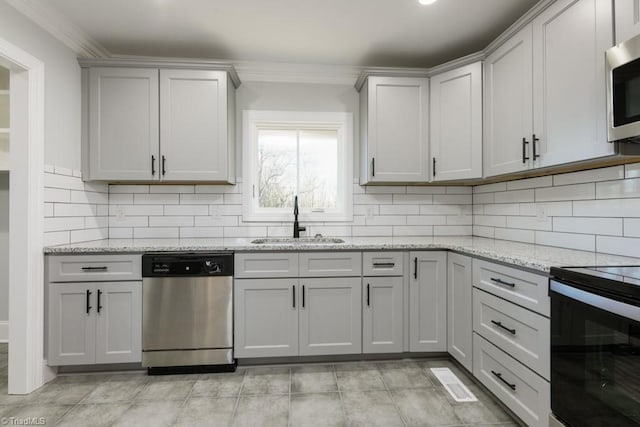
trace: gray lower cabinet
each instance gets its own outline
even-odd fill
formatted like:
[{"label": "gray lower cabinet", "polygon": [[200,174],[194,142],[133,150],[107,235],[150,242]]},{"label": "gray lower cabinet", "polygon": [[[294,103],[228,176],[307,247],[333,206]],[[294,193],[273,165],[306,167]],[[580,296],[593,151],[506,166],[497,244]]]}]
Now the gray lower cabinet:
[{"label": "gray lower cabinet", "polygon": [[307,355],[357,354],[362,352],[361,307],[361,278],[319,278],[317,279],[300,279],[301,291],[301,302],[299,310],[299,355]]},{"label": "gray lower cabinet", "polygon": [[353,354],[361,352],[361,278],[325,278],[319,279],[308,278],[304,279],[235,279],[235,338],[234,351],[235,357],[246,358],[309,355]]},{"label": "gray lower cabinet", "polygon": [[142,318],[141,295],[141,282],[128,282],[54,283],[49,284],[48,345],[48,364],[52,366],[140,362],[141,358],[141,328]]},{"label": "gray lower cabinet", "polygon": [[447,252],[425,251],[423,252],[411,252],[410,257],[412,269],[410,279],[409,294],[409,351],[414,352],[447,352],[447,282],[446,278],[447,270]]},{"label": "gray lower cabinet", "polygon": [[363,353],[400,353],[403,349],[403,277],[366,277],[363,282],[363,309],[362,314],[363,322],[362,333]]},{"label": "gray lower cabinet", "polygon": [[246,358],[280,356],[293,356],[298,355],[298,307],[296,291],[298,284],[298,279],[236,279],[234,288],[235,292],[234,311],[235,324],[234,355],[239,358]]},{"label": "gray lower cabinet", "polygon": [[472,301],[472,262],[470,257],[450,252],[447,257],[447,348],[449,353],[469,371],[473,370],[473,357],[472,344],[473,340]]}]

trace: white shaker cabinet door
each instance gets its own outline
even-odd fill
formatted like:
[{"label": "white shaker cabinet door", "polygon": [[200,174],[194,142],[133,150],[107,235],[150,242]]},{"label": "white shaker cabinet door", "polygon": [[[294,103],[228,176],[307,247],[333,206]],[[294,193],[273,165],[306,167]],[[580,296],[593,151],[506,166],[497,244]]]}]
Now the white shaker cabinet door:
[{"label": "white shaker cabinet door", "polygon": [[72,365],[86,365],[95,363],[95,319],[94,312],[96,308],[95,302],[96,298],[93,284],[75,283],[49,283],[48,344],[47,362],[49,366]]},{"label": "white shaker cabinet door", "polygon": [[367,102],[360,103],[365,111],[361,112],[366,129],[362,129],[363,145],[366,154],[363,158],[363,168],[366,172],[364,182],[427,182],[429,178],[427,158],[428,154],[429,82],[428,78],[388,77],[369,77],[361,95]]},{"label": "white shaker cabinet door", "polygon": [[409,308],[410,352],[432,352],[447,351],[447,252],[423,252],[411,252],[410,256],[413,269],[410,280],[409,297],[410,304]]},{"label": "white shaker cabinet door", "polygon": [[509,39],[486,59],[484,73],[483,164],[485,177],[500,175],[525,170],[530,167],[532,127],[533,114],[532,109],[532,27],[528,25]]},{"label": "white shaker cabinet door", "polygon": [[447,296],[448,352],[470,372],[473,368],[472,336],[473,332],[472,306],[472,262],[470,257],[450,252],[447,256]]},{"label": "white shaker cabinet door", "polygon": [[89,69],[89,148],[90,180],[146,181],[159,179],[159,116],[158,69],[142,69],[105,67]]},{"label": "white shaker cabinet door", "polygon": [[616,38],[615,43],[618,44],[640,34],[640,0],[614,0],[615,20],[615,34]]},{"label": "white shaker cabinet door", "polygon": [[362,351],[361,307],[361,278],[327,278],[325,279],[300,279],[299,318],[299,333],[300,355],[358,354]]},{"label": "white shaker cabinet door", "polygon": [[614,154],[614,144],[607,143],[607,130],[604,51],[613,44],[611,0],[558,0],[541,13],[533,22],[533,53],[534,133],[537,141],[531,141],[535,146],[534,167],[543,167],[606,156]]},{"label": "white shaker cabinet door", "polygon": [[431,118],[431,133],[430,140],[432,163],[431,175],[434,181],[440,181],[477,178],[482,177],[482,62],[477,62],[432,77],[430,81],[431,85],[431,106],[430,110]]},{"label": "white shaker cabinet door", "polygon": [[401,353],[403,348],[403,277],[365,277],[363,283],[363,353]]},{"label": "white shaker cabinet door", "polygon": [[234,285],[235,296],[234,307],[235,330],[234,349],[234,356],[240,358],[281,356],[298,356],[298,307],[296,291],[299,287],[297,279],[236,279]]},{"label": "white shaker cabinet door", "polygon": [[142,282],[112,282],[110,283],[96,283],[96,363],[104,364],[115,363],[132,363],[141,361],[142,327]]},{"label": "white shaker cabinet door", "polygon": [[228,181],[230,164],[229,157],[230,153],[227,98],[228,91],[234,91],[233,84],[228,84],[227,72],[208,70],[183,70],[161,69],[160,74],[160,144],[161,148],[160,171],[163,181]]}]

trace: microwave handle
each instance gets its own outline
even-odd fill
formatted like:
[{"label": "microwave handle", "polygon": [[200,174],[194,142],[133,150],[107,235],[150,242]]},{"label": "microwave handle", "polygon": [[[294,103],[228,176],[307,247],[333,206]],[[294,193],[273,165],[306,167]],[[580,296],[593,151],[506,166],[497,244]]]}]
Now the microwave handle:
[{"label": "microwave handle", "polygon": [[624,318],[634,320],[640,323],[640,307],[625,303],[579,289],[569,285],[553,280],[550,283],[550,290],[566,297],[599,309],[605,311],[615,314]]}]

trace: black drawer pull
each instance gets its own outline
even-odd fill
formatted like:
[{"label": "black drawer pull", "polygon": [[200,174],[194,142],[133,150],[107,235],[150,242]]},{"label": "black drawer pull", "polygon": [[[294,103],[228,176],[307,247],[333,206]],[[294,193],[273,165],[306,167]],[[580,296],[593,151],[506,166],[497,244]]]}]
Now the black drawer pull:
[{"label": "black drawer pull", "polygon": [[86,290],[86,314],[89,314],[92,307],[91,308],[90,301],[90,297],[92,292],[90,290]]},{"label": "black drawer pull", "polygon": [[105,266],[100,266],[102,267],[82,267],[81,269],[84,271],[107,271],[109,267]]},{"label": "black drawer pull", "polygon": [[490,280],[499,284],[507,286],[514,288],[515,287],[515,283],[512,283],[501,280],[503,279],[495,278],[490,278]]},{"label": "black drawer pull", "polygon": [[370,306],[370,284],[367,284],[367,306]]},{"label": "black drawer pull", "polygon": [[393,268],[395,267],[395,263],[373,263],[373,267],[376,268]]},{"label": "black drawer pull", "polygon": [[101,309],[102,311],[102,304],[100,304],[100,297],[102,297],[102,292],[99,288],[98,291],[98,312],[99,314]]},{"label": "black drawer pull", "polygon": [[418,257],[415,257],[414,260],[414,279],[418,280]]},{"label": "black drawer pull", "polygon": [[303,285],[302,288],[302,308],[305,308],[305,285]]},{"label": "black drawer pull", "polygon": [[499,321],[491,320],[491,323],[505,330],[514,335],[516,334],[516,330],[515,329],[511,329],[505,326]]},{"label": "black drawer pull", "polygon": [[522,138],[522,163],[525,164],[527,159],[528,161],[529,159],[530,158],[526,156],[526,145],[530,143],[527,140],[526,142],[526,138]]},{"label": "black drawer pull", "polygon": [[508,382],[503,378],[501,373],[498,373],[492,370],[491,371],[494,376],[495,376],[502,382],[510,388],[515,391],[516,389],[516,384],[512,384]]},{"label": "black drawer pull", "polygon": [[155,168],[155,160],[156,160],[154,155],[152,155],[151,158],[151,164],[152,172],[152,176],[155,176],[156,171]]},{"label": "black drawer pull", "polygon": [[296,308],[296,298],[295,285],[292,286],[293,300],[293,308]]}]

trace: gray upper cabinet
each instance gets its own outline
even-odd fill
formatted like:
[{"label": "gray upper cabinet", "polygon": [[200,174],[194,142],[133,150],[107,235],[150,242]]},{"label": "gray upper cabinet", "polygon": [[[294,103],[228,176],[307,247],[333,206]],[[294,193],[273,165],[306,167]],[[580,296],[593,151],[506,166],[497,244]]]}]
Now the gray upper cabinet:
[{"label": "gray upper cabinet", "polygon": [[411,352],[422,352],[447,351],[447,252],[410,252],[410,258],[413,269],[410,280],[409,294],[409,347]]},{"label": "gray upper cabinet", "polygon": [[430,140],[432,163],[431,175],[434,181],[441,181],[476,178],[482,177],[482,63],[478,62],[433,76],[430,80],[430,100],[431,104],[430,113]]},{"label": "gray upper cabinet", "polygon": [[188,68],[181,63],[176,64],[176,69],[168,68],[173,63],[133,62],[129,68],[105,61],[87,61],[80,61],[83,68],[83,156],[84,178],[92,180],[177,182],[182,181],[235,183],[235,89],[239,82],[232,67],[203,64],[191,64],[194,68]]},{"label": "gray upper cabinet", "polygon": [[233,151],[233,135],[235,88],[224,71],[204,70],[169,70],[161,69],[160,74],[160,123],[161,175],[163,180],[184,181],[221,181],[234,182],[235,157]]},{"label": "gray upper cabinet", "polygon": [[361,184],[384,182],[388,183],[399,182],[425,182],[429,181],[428,158],[429,79],[412,77],[392,77],[368,76],[360,90]]},{"label": "gray upper cabinet", "polygon": [[612,23],[612,2],[605,0],[558,0],[542,13],[532,22],[533,34],[533,95],[534,132],[538,141],[532,141],[540,158],[534,159],[538,168],[611,155],[615,153],[615,145],[607,143],[606,98],[605,85],[605,63],[602,53],[613,44]]},{"label": "gray upper cabinet", "polygon": [[[89,164],[90,170],[89,177],[93,180],[123,180],[142,181],[158,179],[159,145],[159,116],[158,69],[142,69],[105,67],[103,68],[91,68],[88,72]],[[151,163],[156,162],[155,169]]]},{"label": "gray upper cabinet", "polygon": [[532,27],[528,25],[509,39],[485,60],[484,89],[483,163],[485,176],[493,176],[526,170],[532,166],[531,155],[531,137],[533,133],[532,47]]},{"label": "gray upper cabinet", "polygon": [[447,344],[448,352],[470,372],[473,368],[473,356],[472,343],[473,339],[472,298],[472,259],[466,256],[450,252],[447,256]]},{"label": "gray upper cabinet", "polygon": [[618,44],[640,34],[640,0],[614,0],[615,20],[615,43]]}]

